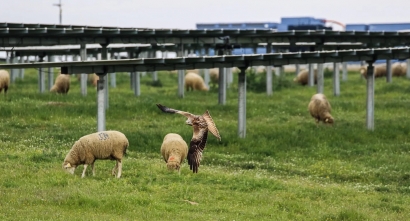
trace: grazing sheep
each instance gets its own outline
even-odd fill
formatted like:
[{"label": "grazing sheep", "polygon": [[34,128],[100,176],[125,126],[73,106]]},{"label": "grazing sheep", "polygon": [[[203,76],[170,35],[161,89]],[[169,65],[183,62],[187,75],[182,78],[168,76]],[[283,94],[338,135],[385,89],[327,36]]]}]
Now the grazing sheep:
[{"label": "grazing sheep", "polygon": [[209,90],[208,87],[206,87],[205,83],[202,77],[199,75],[195,73],[189,72],[191,73],[187,73],[185,77],[185,87],[187,91],[192,90],[208,91]]},{"label": "grazing sheep", "polygon": [[63,94],[67,94],[69,90],[70,86],[70,75],[66,74],[62,74],[60,73],[57,77],[53,86],[50,90],[52,92],[60,93]]},{"label": "grazing sheep", "polygon": [[[305,70],[300,71],[297,76],[293,79],[293,81],[302,85],[306,85],[308,84],[309,70],[307,69],[303,69]],[[314,70],[314,84],[318,83],[317,82],[317,70]]]},{"label": "grazing sheep", "polygon": [[161,147],[161,153],[166,163],[168,169],[170,170],[174,169],[179,171],[180,173],[180,167],[184,160],[187,156],[188,152],[188,148],[187,144],[179,134],[173,133],[168,133],[164,138]]},{"label": "grazing sheep", "polygon": [[122,166],[122,159],[129,145],[128,139],[126,137],[123,133],[116,131],[103,131],[101,132],[93,133],[82,137],[77,141],[74,144],[68,154],[67,154],[63,163],[63,168],[69,172],[69,173],[73,174],[77,166],[84,164],[84,169],[81,178],[85,177],[85,173],[88,165],[91,165],[92,169],[93,176],[95,175],[94,164],[95,160],[99,159],[103,160],[105,159],[116,160],[116,164],[112,171],[112,175],[115,175],[115,170],[118,169],[117,178],[121,178]]},{"label": "grazing sheep", "polygon": [[313,95],[308,106],[309,111],[312,117],[315,118],[317,124],[321,121],[326,124],[333,124],[334,120],[330,113],[331,113],[331,106],[327,99],[325,95],[323,94],[318,93]]},{"label": "grazing sheep", "polygon": [[392,64],[392,76],[397,77],[405,76],[406,74],[406,64],[404,63],[396,62]]},{"label": "grazing sheep", "polygon": [[[382,64],[380,65],[375,65],[374,67],[374,71],[373,73],[375,78],[382,77],[386,76],[387,68],[386,69],[386,64]],[[367,66],[362,66],[360,69],[360,73],[366,80],[367,76]]]},{"label": "grazing sheep", "polygon": [[0,70],[0,94],[4,88],[4,92],[6,96],[7,92],[7,91],[10,84],[10,76],[8,71],[6,70]]}]

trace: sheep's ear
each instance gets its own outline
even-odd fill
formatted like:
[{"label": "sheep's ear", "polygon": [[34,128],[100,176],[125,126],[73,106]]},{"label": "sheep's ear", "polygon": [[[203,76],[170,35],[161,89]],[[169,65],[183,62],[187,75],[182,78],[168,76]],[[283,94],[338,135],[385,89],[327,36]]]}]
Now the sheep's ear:
[{"label": "sheep's ear", "polygon": [[69,163],[64,167],[69,168],[71,168],[72,167],[70,163]]}]

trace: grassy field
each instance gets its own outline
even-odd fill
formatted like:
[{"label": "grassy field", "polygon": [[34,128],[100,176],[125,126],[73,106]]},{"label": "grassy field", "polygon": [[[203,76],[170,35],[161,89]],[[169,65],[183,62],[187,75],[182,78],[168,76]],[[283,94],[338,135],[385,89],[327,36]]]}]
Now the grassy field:
[{"label": "grassy field", "polygon": [[[128,153],[123,162],[123,173],[120,180],[109,175],[115,161],[96,161],[96,176],[92,177],[90,169],[85,178],[81,179],[82,166],[77,169],[74,176],[63,171],[61,163],[75,141],[82,136],[96,131],[96,93],[93,87],[89,87],[87,96],[81,96],[79,83],[73,75],[70,93],[65,96],[38,92],[36,69],[28,69],[23,80],[19,79],[10,87],[8,97],[0,96],[0,211],[0,220],[363,220],[410,220],[410,214],[410,81],[404,78],[394,78],[392,83],[386,83],[384,79],[376,79],[375,104],[375,131],[368,131],[365,126],[366,102],[366,81],[351,71],[347,82],[341,82],[341,96],[333,97],[330,74],[325,76],[325,93],[332,104],[335,123],[333,127],[321,125],[317,127],[307,111],[307,104],[317,88],[294,85],[292,81],[294,74],[290,73],[281,78],[275,78],[273,96],[265,96],[263,80],[257,76],[249,75],[247,102],[247,137],[243,139],[237,137],[237,87],[236,80],[228,89],[226,105],[218,105],[217,88],[207,92],[190,92],[182,99],[177,98],[176,74],[159,73],[162,87],[153,86],[150,75],[142,77],[141,97],[135,97],[130,88],[129,77],[125,74],[117,74],[117,88],[109,88],[109,107],[106,118],[106,130],[119,130],[126,135],[130,143]],[[169,132],[179,133],[189,143],[193,129],[184,124],[186,119],[180,115],[164,114],[156,107],[156,103],[201,115],[208,108],[222,136],[222,142],[210,135],[198,174],[193,174],[185,162],[179,176],[177,172],[167,170],[160,154],[160,147],[164,136]]]}]

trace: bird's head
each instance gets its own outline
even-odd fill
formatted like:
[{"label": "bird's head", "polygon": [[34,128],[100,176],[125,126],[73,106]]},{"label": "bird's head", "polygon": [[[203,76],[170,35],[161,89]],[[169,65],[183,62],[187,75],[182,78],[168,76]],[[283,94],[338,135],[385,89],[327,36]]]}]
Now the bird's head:
[{"label": "bird's head", "polygon": [[186,124],[190,126],[194,125],[193,124],[192,120],[193,119],[189,118],[186,120]]}]

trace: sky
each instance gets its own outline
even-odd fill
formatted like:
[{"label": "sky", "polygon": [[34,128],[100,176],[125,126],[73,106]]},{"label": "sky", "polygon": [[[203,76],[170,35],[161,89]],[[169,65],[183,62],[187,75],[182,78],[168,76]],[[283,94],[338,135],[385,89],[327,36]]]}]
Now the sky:
[{"label": "sky", "polygon": [[[345,24],[394,23],[410,23],[410,0],[372,0],[341,0],[337,1],[331,0],[287,0],[283,1],[267,0],[208,0],[204,1],[192,0],[84,0],[61,0],[62,6],[62,24],[69,25],[108,26],[146,28],[164,28],[195,29],[197,23],[229,23],[252,22],[280,22],[282,17],[310,17],[334,20]],[[60,0],[0,0],[1,9],[0,22],[59,24],[59,8],[52,4],[58,4]],[[336,25],[332,25],[336,31],[340,28]]]}]

